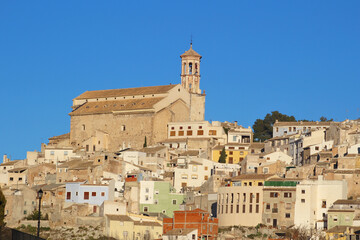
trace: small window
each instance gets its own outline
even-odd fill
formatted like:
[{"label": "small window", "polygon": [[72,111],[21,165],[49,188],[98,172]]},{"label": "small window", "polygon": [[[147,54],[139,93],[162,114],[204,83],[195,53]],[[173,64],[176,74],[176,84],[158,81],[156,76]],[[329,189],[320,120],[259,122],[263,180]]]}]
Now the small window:
[{"label": "small window", "polygon": [[178,136],[184,136],[184,131],[179,131],[178,134]]},{"label": "small window", "polygon": [[285,218],[290,218],[290,213],[285,213]]},{"label": "small window", "polygon": [[197,133],[197,135],[202,136],[204,134],[203,130],[198,130]]},{"label": "small window", "polygon": [[101,192],[101,196],[104,197],[105,196],[105,192]]},{"label": "small window", "polygon": [[84,192],[84,200],[89,200],[89,192]]},{"label": "small window", "polygon": [[92,196],[95,197],[96,197],[96,192],[92,192]]},{"label": "small window", "polygon": [[305,199],[301,199],[301,203],[305,203]]},{"label": "small window", "polygon": [[10,177],[10,181],[13,181],[13,177]]},{"label": "small window", "polygon": [[322,203],[322,208],[326,208],[326,200],[323,200]]},{"label": "small window", "polygon": [[50,155],[54,155],[54,151],[50,151]]},{"label": "small window", "polygon": [[68,155],[68,151],[64,151],[64,155],[67,156]]},{"label": "small window", "polygon": [[148,207],[143,207],[143,212],[148,212]]},{"label": "small window", "polygon": [[23,212],[25,216],[27,213],[27,211],[25,210]]},{"label": "small window", "polygon": [[66,199],[69,200],[71,199],[71,192],[67,192],[67,194]]},{"label": "small window", "polygon": [[301,193],[304,194],[305,194],[305,190],[301,190]]},{"label": "small window", "polygon": [[126,126],[124,125],[121,126],[121,131],[125,131],[126,130]]},{"label": "small window", "polygon": [[173,199],[172,202],[173,205],[176,205],[177,204],[177,200],[175,199]]}]

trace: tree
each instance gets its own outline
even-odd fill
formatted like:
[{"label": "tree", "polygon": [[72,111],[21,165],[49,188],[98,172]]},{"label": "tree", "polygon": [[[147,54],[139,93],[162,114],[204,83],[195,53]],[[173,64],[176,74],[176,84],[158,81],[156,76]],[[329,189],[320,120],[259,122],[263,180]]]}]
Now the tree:
[{"label": "tree", "polygon": [[220,154],[218,162],[221,163],[226,163],[226,159],[227,155],[225,149],[226,148],[223,148]]},{"label": "tree", "polygon": [[4,217],[5,219],[5,213],[6,199],[4,195],[3,194],[2,190],[0,188],[0,229],[5,226]]},{"label": "tree", "polygon": [[262,142],[272,137],[273,129],[273,124],[274,124],[276,120],[281,121],[292,122],[296,122],[296,120],[294,116],[290,116],[283,114],[282,114],[277,111],[273,111],[273,112],[267,114],[264,119],[258,119],[254,122],[253,126],[254,136],[254,140],[257,141],[262,141]]},{"label": "tree", "polygon": [[145,135],[145,138],[143,146],[144,148],[147,147],[147,139]]},{"label": "tree", "polygon": [[327,117],[321,116],[320,119],[321,122],[330,122],[334,120],[332,118],[330,119],[325,118]]}]

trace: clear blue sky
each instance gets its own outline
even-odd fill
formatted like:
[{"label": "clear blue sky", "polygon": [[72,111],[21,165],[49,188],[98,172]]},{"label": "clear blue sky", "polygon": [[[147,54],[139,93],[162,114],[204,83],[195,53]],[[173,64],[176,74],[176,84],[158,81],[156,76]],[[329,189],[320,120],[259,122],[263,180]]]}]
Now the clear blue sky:
[{"label": "clear blue sky", "polygon": [[72,99],[86,90],[94,90],[172,84],[180,82],[180,55],[189,48],[190,35],[193,35],[193,48],[203,56],[201,67],[201,88],[206,91],[206,120],[237,121],[244,126],[252,125],[257,118],[262,118],[269,112],[276,110],[300,119],[318,120],[321,115],[338,121],[359,118],[360,60],[360,1],[160,1],[80,1],[0,1],[0,73],[1,87],[0,154],[8,154],[14,159],[25,158],[26,151],[39,150],[41,142],[46,142],[49,137],[69,132]]}]

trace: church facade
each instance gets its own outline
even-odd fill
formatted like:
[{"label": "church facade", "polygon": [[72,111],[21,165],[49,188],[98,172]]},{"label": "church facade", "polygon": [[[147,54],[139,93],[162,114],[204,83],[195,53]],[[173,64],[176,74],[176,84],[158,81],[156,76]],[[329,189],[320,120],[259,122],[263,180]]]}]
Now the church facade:
[{"label": "church facade", "polygon": [[205,104],[205,94],[200,91],[200,62],[201,56],[191,48],[181,55],[182,63],[181,84],[171,85],[109,90],[88,91],[73,99],[73,111],[69,114],[71,118],[70,139],[71,145],[78,149],[84,149],[88,152],[105,151],[118,151],[121,149],[129,147],[134,148],[142,148],[146,137],[146,141],[149,146],[167,138],[167,124],[170,122],[193,121],[199,121],[204,120]]}]

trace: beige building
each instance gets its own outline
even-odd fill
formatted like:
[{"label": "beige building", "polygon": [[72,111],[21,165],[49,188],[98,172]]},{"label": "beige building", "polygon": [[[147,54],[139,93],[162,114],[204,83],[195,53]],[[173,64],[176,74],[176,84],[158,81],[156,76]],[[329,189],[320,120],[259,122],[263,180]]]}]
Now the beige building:
[{"label": "beige building", "polygon": [[299,180],[285,179],[273,179],[265,182],[263,192],[263,207],[264,211],[263,216],[263,223],[269,226],[278,227],[291,227],[294,223],[295,206],[296,198],[296,186]]},{"label": "beige building", "polygon": [[235,226],[233,225],[249,226],[253,227],[262,222],[263,202],[263,188],[265,180],[269,179],[273,175],[263,174],[243,174],[227,181],[226,185],[219,188],[218,195],[218,212],[219,226]]},{"label": "beige building", "polygon": [[88,91],[73,99],[73,111],[69,114],[71,118],[70,142],[72,146],[85,149],[88,152],[95,152],[100,150],[113,151],[117,151],[128,147],[135,148],[142,148],[146,136],[148,146],[167,138],[167,122],[198,121],[204,120],[205,98],[205,94],[201,94],[200,85],[200,56],[191,48],[181,56],[182,60],[181,84],[160,86],[108,90]]}]

